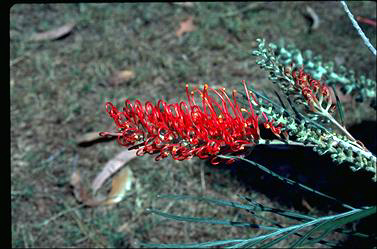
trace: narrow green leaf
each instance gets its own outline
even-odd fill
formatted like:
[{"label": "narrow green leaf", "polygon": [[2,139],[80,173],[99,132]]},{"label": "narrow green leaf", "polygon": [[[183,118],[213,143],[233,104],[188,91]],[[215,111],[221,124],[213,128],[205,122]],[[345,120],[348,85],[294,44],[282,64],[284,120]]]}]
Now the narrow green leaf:
[{"label": "narrow green leaf", "polygon": [[[317,219],[300,224],[290,226],[285,228],[281,228],[278,230],[265,235],[261,235],[244,241],[230,247],[231,248],[238,248],[255,245],[254,241],[258,241],[260,242],[266,239],[271,238],[275,236],[278,236],[287,232],[288,234],[283,235],[283,238],[281,237],[277,238],[277,240],[274,240],[273,243],[279,241],[279,238],[282,239],[286,238],[289,234],[295,233],[299,230],[303,228],[323,222],[323,221],[339,219],[343,217],[354,216],[354,214],[358,214],[364,210],[357,209],[353,209],[353,210],[343,213],[331,216],[321,217],[317,218]],[[326,224],[332,223],[330,221],[329,223],[323,224],[322,228],[327,230]],[[324,232],[323,236],[327,234],[329,232],[327,231]],[[339,224],[334,228],[338,227]],[[371,211],[369,210],[369,215]]]},{"label": "narrow green leaf", "polygon": [[274,246],[272,245],[274,245],[281,241],[285,239],[290,235],[295,233],[301,228],[297,228],[295,229],[290,231],[285,234],[284,234],[281,236],[265,244],[264,244],[258,248],[270,248]]},{"label": "narrow green leaf", "polygon": [[305,117],[300,113],[299,112],[296,108],[292,103],[292,102],[288,97],[287,99],[289,103],[289,104],[294,112],[297,118],[301,121],[303,119],[305,119]]},{"label": "narrow green leaf", "polygon": [[[312,244],[319,243],[323,244],[320,242],[325,240],[324,239],[330,232],[335,231],[332,229],[328,229],[324,231],[321,235],[316,238],[308,238],[308,240],[306,240],[306,243],[303,243],[302,246]],[[332,245],[332,247],[335,247],[336,245],[336,243],[327,241],[325,241],[328,246]]]},{"label": "narrow green leaf", "polygon": [[268,234],[266,235],[262,235],[245,240],[242,242],[240,242],[232,246],[226,247],[227,248],[246,248],[251,247],[261,242],[262,241],[267,239],[273,236],[274,235]]},{"label": "narrow green leaf", "polygon": [[237,243],[242,242],[246,239],[229,239],[227,240],[216,241],[210,242],[197,243],[189,244],[150,244],[140,243],[140,245],[145,247],[152,248],[205,248],[213,246],[219,246],[233,243]]},{"label": "narrow green leaf", "polygon": [[342,104],[339,98],[335,88],[332,84],[331,86],[332,88],[336,98],[336,106],[339,114],[340,120],[342,125],[344,126],[344,112]]},{"label": "narrow green leaf", "polygon": [[[336,229],[335,231],[346,234],[347,235],[363,238],[369,238],[373,236],[365,234],[364,233],[360,233],[355,231],[344,229]],[[377,240],[377,237],[374,238]]]},{"label": "narrow green leaf", "polygon": [[281,105],[284,109],[284,110],[288,110],[280,96],[277,91],[274,90],[275,95],[277,96],[279,101]]},{"label": "narrow green leaf", "polygon": [[217,205],[221,206],[225,206],[238,208],[245,209],[252,209],[252,207],[248,205],[244,205],[240,203],[222,200],[220,200],[204,197],[188,196],[182,195],[166,194],[162,194],[157,197],[161,198],[165,198],[177,200],[194,200],[203,201]]},{"label": "narrow green leaf", "polygon": [[229,156],[221,155],[218,157],[228,159],[238,159],[243,160],[255,166],[256,166],[263,171],[285,182],[286,183],[300,187],[311,192],[327,198],[336,202],[340,204],[344,207],[351,209],[355,209],[354,208],[348,205],[341,202],[335,198],[318,191],[311,188],[307,186],[292,180],[288,178],[284,177],[257,163],[249,160],[245,158],[242,158],[234,156]]},{"label": "narrow green leaf", "polygon": [[331,223],[326,224],[326,226],[324,226],[324,229],[331,228],[331,227],[336,225],[338,227],[354,221],[359,220],[363,218],[371,215],[375,213],[376,213],[376,206],[372,206],[374,207],[366,207],[368,208],[361,209],[354,213],[346,216],[344,217],[339,218],[335,220]]},{"label": "narrow green leaf", "polygon": [[[255,211],[262,211],[273,212],[280,215],[293,219],[303,221],[312,220],[316,218],[310,216],[304,215],[290,211],[272,208],[251,200],[251,199],[245,196],[239,195],[238,196],[243,199],[249,202],[251,205],[243,205],[239,203],[227,201],[211,199],[212,198],[200,197],[190,196],[170,194],[163,194],[158,196],[161,198],[165,198],[177,200],[194,200],[205,201],[209,203],[212,203],[216,205],[243,208],[252,213],[254,217],[259,218],[263,220],[268,222],[277,227],[281,227],[279,223],[256,214]],[[320,241],[318,242],[327,246],[329,243],[325,241]],[[296,235],[301,237],[301,234],[296,233]],[[258,243],[260,242],[255,242]]]},{"label": "narrow green leaf", "polygon": [[245,226],[258,229],[269,230],[276,230],[279,228],[268,226],[261,226],[259,225],[246,222],[232,221],[224,220],[220,220],[209,218],[200,217],[180,216],[167,213],[154,209],[149,209],[149,211],[158,215],[171,219],[180,221],[191,222],[195,222],[213,224],[227,225],[234,226]]},{"label": "narrow green leaf", "polygon": [[[316,224],[314,227],[300,238],[294,242],[291,246],[293,248],[301,246],[313,233],[318,231],[321,230],[324,225],[325,224],[331,222],[331,220],[328,220],[321,223]],[[311,243],[313,243],[312,241]]]},{"label": "narrow green leaf", "polygon": [[258,206],[259,209],[255,208],[256,209],[259,211],[272,212],[286,217],[289,218],[297,220],[302,221],[314,220],[315,218],[311,216],[305,215],[291,211],[273,208],[259,203],[248,198],[249,197],[239,195],[240,197],[241,198],[247,201],[253,206]]},{"label": "narrow green leaf", "polygon": [[[245,196],[239,195],[239,197],[247,201],[252,205],[258,205],[259,208],[260,206],[261,211],[273,212],[274,213],[280,215],[282,215],[288,218],[301,221],[308,221],[316,219],[316,218],[306,215],[302,215],[302,214],[290,211],[272,208],[262,204],[256,202]],[[318,243],[329,246],[335,246],[335,243],[315,238],[310,237],[309,240],[312,241],[316,241],[312,243]],[[268,222],[278,227],[283,227],[277,222],[258,215],[256,213],[252,212],[253,213],[253,217],[259,218]],[[303,236],[303,235],[295,231],[294,235],[301,237]]]},{"label": "narrow green leaf", "polygon": [[[338,216],[342,216],[344,217],[338,218],[336,216],[332,219],[326,221],[317,226],[310,231],[303,237],[298,240],[293,244],[291,246],[292,248],[314,243],[315,243],[324,238],[328,234],[333,231],[346,224],[354,221],[359,220],[367,216],[374,214],[376,211],[376,207],[375,206],[369,208],[357,210],[353,213],[345,216],[343,216],[345,214],[341,214]],[[319,230],[325,230],[322,234],[315,239],[308,241],[307,238],[312,234],[317,231],[321,231]]]},{"label": "narrow green leaf", "polygon": [[177,200],[189,200],[189,199],[193,200],[206,201],[206,202],[221,206],[227,206],[231,207],[240,208],[252,211],[262,211],[273,212],[289,218],[302,221],[303,220],[312,220],[315,218],[310,216],[297,213],[290,211],[272,208],[256,202],[251,202],[250,198],[240,195],[238,196],[251,204],[249,205],[245,205],[235,202],[220,200],[213,199],[205,197],[188,196],[182,195],[166,194],[162,194],[157,197],[161,198],[165,198]]},{"label": "narrow green leaf", "polygon": [[[307,224],[303,223],[305,224],[294,225],[289,227],[284,228],[280,228],[280,229],[274,232],[268,233],[270,234],[259,235],[259,236],[248,239],[243,242],[239,242],[239,243],[228,248],[246,248],[251,247],[263,241],[272,237],[280,235],[280,234],[284,234],[285,235],[282,235],[283,239],[287,237],[289,235],[296,232],[305,226]],[[284,233],[288,232],[285,234]]]},{"label": "narrow green leaf", "polygon": [[[265,211],[272,212],[279,215],[282,214],[286,217],[292,219],[302,221],[307,221],[317,219],[315,218],[307,215],[303,215],[299,213],[294,212],[285,210],[277,209],[272,208],[262,204],[258,203],[257,202],[252,200],[248,197],[240,195],[237,195],[241,198],[247,201],[252,205],[258,204],[256,205],[261,206],[263,210],[260,211]],[[253,216],[253,217],[261,219],[270,223],[271,224],[281,228],[282,226],[277,222],[259,215],[251,211],[248,212],[252,212]],[[313,243],[318,243],[329,246],[333,245],[334,246],[336,244],[331,242],[322,240],[317,241]],[[303,235],[295,231],[294,235],[301,237],[303,236]],[[309,239],[314,241],[317,238],[314,238],[310,237]]]}]

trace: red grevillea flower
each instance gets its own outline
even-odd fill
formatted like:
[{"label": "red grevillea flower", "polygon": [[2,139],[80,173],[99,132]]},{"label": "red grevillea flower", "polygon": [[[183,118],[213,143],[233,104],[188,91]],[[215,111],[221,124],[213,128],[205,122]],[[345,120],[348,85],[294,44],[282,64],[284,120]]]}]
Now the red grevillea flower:
[{"label": "red grevillea flower", "polygon": [[[185,160],[196,156],[202,159],[212,158],[211,162],[217,165],[216,155],[241,151],[245,149],[244,145],[249,144],[254,145],[260,138],[258,122],[258,115],[254,114],[253,104],[258,105],[255,95],[247,89],[245,81],[242,81],[248,101],[248,108],[240,107],[236,99],[237,91],[233,90],[231,101],[224,88],[216,90],[205,84],[202,90],[195,88],[190,92],[186,84],[186,91],[188,102],[184,102],[168,104],[160,99],[155,106],[148,100],[143,106],[139,100],[135,100],[133,104],[127,98],[123,111],[119,111],[111,102],[106,102],[106,112],[113,118],[118,129],[119,133],[101,132],[102,136],[114,135],[118,136],[118,143],[131,149],[137,149],[137,155],[152,154],[159,154],[154,160],[160,160],[170,155],[176,160]],[[274,127],[263,112],[266,122],[265,127],[269,127],[276,135],[280,134],[281,125]],[[201,103],[196,103],[194,96],[197,92],[201,99]]]},{"label": "red grevillea flower", "polygon": [[322,108],[323,99],[327,104],[327,110],[331,107],[333,108],[329,111],[333,111],[334,106],[331,106],[332,102],[329,89],[327,85],[323,82],[313,79],[311,75],[307,73],[305,73],[303,69],[295,70],[291,72],[292,64],[291,67],[285,68],[285,75],[291,75],[295,83],[294,87],[304,98],[308,104],[311,111],[316,112]]}]

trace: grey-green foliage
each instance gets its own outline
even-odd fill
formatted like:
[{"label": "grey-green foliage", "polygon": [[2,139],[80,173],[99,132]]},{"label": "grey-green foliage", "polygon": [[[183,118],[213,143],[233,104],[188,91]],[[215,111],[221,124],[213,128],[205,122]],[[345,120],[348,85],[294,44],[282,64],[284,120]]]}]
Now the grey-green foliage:
[{"label": "grey-green foliage", "polygon": [[[356,76],[354,71],[343,66],[339,66],[339,68],[335,69],[334,62],[330,61],[323,63],[321,55],[314,55],[311,50],[301,51],[293,45],[284,46],[284,42],[282,40],[278,45],[271,43],[267,46],[273,50],[274,58],[278,64],[285,66],[289,66],[292,62],[296,68],[300,68],[303,66],[305,71],[313,76],[313,78],[317,80],[324,79],[329,86],[333,85],[334,86],[339,85],[344,94],[353,94],[357,101],[371,101],[372,108],[377,108],[373,101],[376,97],[376,81],[371,79],[367,79],[364,75]],[[258,38],[259,48],[253,53],[257,56],[258,52],[263,52],[261,48],[265,47],[265,41]]]}]

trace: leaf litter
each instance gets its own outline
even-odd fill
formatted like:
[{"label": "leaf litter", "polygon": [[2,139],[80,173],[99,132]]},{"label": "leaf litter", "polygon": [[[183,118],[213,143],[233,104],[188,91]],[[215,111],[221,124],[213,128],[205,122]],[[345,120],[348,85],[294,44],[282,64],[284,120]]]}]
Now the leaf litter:
[{"label": "leaf litter", "polygon": [[72,22],[71,22],[62,26],[43,32],[32,34],[29,40],[30,41],[38,41],[55,40],[63,37],[71,33],[74,28],[76,24]]},{"label": "leaf litter", "polygon": [[[76,199],[81,202],[87,206],[92,207],[103,205],[113,205],[123,200],[127,192],[131,191],[132,183],[134,179],[132,171],[129,166],[125,167],[123,166],[131,160],[136,157],[136,153],[133,151],[124,150],[107,162],[102,170],[96,177],[93,181],[91,187],[92,193],[90,194],[86,188],[82,184],[81,176],[79,170],[74,170],[71,176],[70,184],[73,188],[73,192]],[[114,175],[115,175],[112,181],[112,185],[110,193],[105,197],[101,196],[97,196],[96,193],[101,187],[106,180]]]},{"label": "leaf litter", "polygon": [[179,29],[176,31],[176,35],[177,37],[181,37],[184,33],[191,32],[193,32],[196,28],[194,24],[193,23],[193,18],[191,15],[189,18],[184,21],[181,22],[180,25]]},{"label": "leaf litter", "polygon": [[127,82],[131,80],[135,77],[135,73],[131,70],[122,70],[113,74],[113,75],[110,79],[110,84],[117,86],[118,85],[124,82]]}]

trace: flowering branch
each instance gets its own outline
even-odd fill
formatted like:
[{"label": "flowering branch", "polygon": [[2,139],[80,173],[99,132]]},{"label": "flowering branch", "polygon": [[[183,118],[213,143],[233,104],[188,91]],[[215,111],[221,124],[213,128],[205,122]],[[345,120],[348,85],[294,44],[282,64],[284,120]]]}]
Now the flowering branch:
[{"label": "flowering branch", "polygon": [[[116,136],[119,144],[137,150],[136,154],[140,156],[147,154],[158,154],[155,160],[160,160],[170,155],[176,160],[188,160],[195,156],[201,159],[211,159],[211,164],[218,164],[222,160],[219,155],[233,154],[241,157],[245,154],[248,147],[271,142],[261,138],[259,124],[270,130],[280,141],[287,144],[298,143],[310,146],[321,155],[329,153],[334,162],[340,164],[346,161],[351,163],[350,167],[354,172],[363,169],[373,173],[373,180],[377,181],[376,170],[376,158],[361,142],[356,140],[333,116],[336,107],[333,103],[328,86],[301,68],[297,68],[291,59],[290,66],[285,66],[279,63],[280,59],[275,57],[273,53],[274,46],[270,45],[270,50],[265,47],[264,40],[258,39],[259,45],[257,50],[252,53],[262,58],[256,63],[269,71],[272,82],[278,85],[288,98],[293,97],[295,103],[304,105],[307,111],[304,116],[294,109],[296,116],[254,91],[247,90],[246,81],[242,82],[244,90],[243,98],[239,101],[237,91],[233,89],[231,99],[226,92],[225,88],[215,89],[205,84],[201,90],[195,86],[191,92],[186,84],[187,101],[169,104],[160,99],[155,106],[149,101],[143,104],[137,99],[133,103],[127,98],[123,111],[119,111],[111,102],[106,102],[106,110],[117,126],[117,132],[101,132],[101,136]],[[325,126],[331,124],[341,132],[336,133]],[[195,97],[199,95],[200,102],[196,102]],[[297,60],[299,65],[303,65],[303,61]],[[228,159],[227,164],[236,160]]]}]

